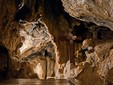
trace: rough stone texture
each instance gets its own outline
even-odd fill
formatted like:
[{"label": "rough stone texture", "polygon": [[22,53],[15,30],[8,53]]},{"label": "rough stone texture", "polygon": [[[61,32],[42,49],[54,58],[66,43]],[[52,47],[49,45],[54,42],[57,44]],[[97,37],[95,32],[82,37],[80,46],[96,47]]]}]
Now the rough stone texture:
[{"label": "rough stone texture", "polygon": [[47,26],[42,22],[40,21],[36,21],[38,22],[27,22],[22,25],[23,26],[20,31],[20,37],[21,35],[24,39],[21,47],[20,48],[20,54],[22,58],[31,54],[34,52],[34,53],[38,51],[39,50],[40,51],[44,49],[46,49],[46,46],[48,49],[49,45],[50,47],[52,43],[51,42],[52,39],[50,34],[49,33]]},{"label": "rough stone texture", "polygon": [[[108,84],[112,85],[113,84],[112,81],[113,83],[112,76],[112,72],[111,72],[113,67],[112,61],[113,55],[112,56],[113,50],[112,51],[113,44],[112,42],[113,40],[106,40],[108,41],[100,42],[100,41],[96,44],[95,49],[95,51],[91,53],[86,53],[87,58],[86,61],[85,61],[78,63],[77,67],[75,67],[72,69],[71,70],[75,69],[74,70],[73,74],[75,78],[75,81],[74,79],[70,79],[70,81],[75,82],[76,82],[76,78],[77,79],[81,82],[81,85],[83,84],[86,85],[95,85],[93,84],[100,85],[110,85]],[[72,76],[71,78],[73,78]],[[110,74],[111,73],[111,76]]]},{"label": "rough stone texture", "polygon": [[[53,41],[51,36],[46,25],[42,21],[38,20],[37,22],[27,22],[24,24],[22,25],[24,26],[22,30],[20,30],[20,36],[22,36],[26,39],[25,40],[23,43],[22,47],[20,49],[20,56],[24,59],[22,60],[26,60],[30,62],[31,60],[31,63],[33,59],[35,63],[34,62],[35,67],[34,65],[35,73],[37,73],[38,74],[40,79],[44,79],[46,77],[52,77],[53,73],[54,75],[54,70],[55,62],[54,62],[56,58],[56,52],[55,52],[57,48],[56,49],[54,45],[56,44]],[[34,58],[36,58],[39,60],[34,60]]]},{"label": "rough stone texture", "polygon": [[[38,78],[42,79],[47,78],[52,78],[54,77],[58,79],[62,79],[75,78],[81,81],[82,84],[87,85],[94,85],[95,82],[97,82],[96,85],[112,85],[113,81],[112,72],[113,68],[112,63],[113,45],[112,47],[113,32],[105,27],[110,27],[112,30],[112,1],[102,0],[75,0],[30,0],[16,0],[6,0],[8,1],[2,0],[0,2],[0,13],[1,11],[0,20],[0,57],[0,61],[2,61],[0,65],[0,74],[2,74],[1,69],[6,69],[7,66],[9,68],[6,71],[1,77],[8,74],[8,78]],[[89,29],[86,31],[91,31],[92,34],[96,43],[95,50],[93,53],[88,54],[88,52],[85,57],[79,51],[82,45],[82,41],[78,43],[68,38],[67,36],[70,30],[75,30],[73,27],[75,26],[81,29],[79,32],[85,28]],[[78,59],[79,62],[75,61],[76,57],[83,57]],[[42,19],[40,22],[39,16],[42,15]],[[87,35],[83,35],[85,40]],[[62,7],[61,1],[64,3]],[[68,12],[71,16],[67,15]],[[63,7],[64,6],[65,11],[64,12]],[[95,23],[89,23],[93,21]],[[100,24],[102,26],[96,26]],[[109,38],[112,41],[108,41]],[[79,55],[73,55],[77,53]],[[74,18],[70,17],[73,16]],[[93,24],[96,23],[97,25]],[[2,50],[5,49],[5,51]],[[4,61],[1,60],[4,59]]]},{"label": "rough stone texture", "polygon": [[71,15],[69,16],[71,16],[84,21],[93,22],[97,24],[97,25],[104,26],[111,28],[113,31],[112,27],[113,29],[113,4],[112,6],[113,2],[112,0],[61,0],[63,4],[64,8],[65,11]]},{"label": "rough stone texture", "polygon": [[[8,63],[7,61],[8,67],[8,77],[13,78],[38,78],[38,76],[34,73],[37,73],[36,70],[35,71],[32,69],[36,69],[37,68],[35,68],[38,63],[41,63],[41,66],[42,69],[41,70],[45,71],[46,67],[45,65],[47,63],[47,67],[48,71],[46,76],[46,72],[42,72],[45,74],[43,76],[39,77],[44,79],[48,74],[48,77],[54,76],[55,57],[57,55],[53,52],[57,50],[55,48],[54,50],[54,45],[52,44],[51,43],[50,35],[47,29],[46,30],[47,26],[44,23],[37,26],[39,29],[37,30],[35,24],[38,24],[36,20],[37,20],[40,18],[39,14],[45,11],[42,8],[42,2],[34,0],[33,1],[27,0],[24,2],[21,0],[16,0],[18,1],[12,0],[14,1],[8,0],[7,2],[3,0],[1,1],[0,2],[0,12],[2,13],[0,17],[0,45],[4,47],[8,52],[7,52],[6,56],[8,56]],[[35,59],[34,61],[37,62],[33,64],[33,61],[30,61],[29,60],[29,56],[33,56],[31,58],[34,58],[35,54],[36,53],[36,55],[43,56],[44,60],[43,58],[42,61],[38,61]],[[22,26],[20,26],[19,21],[24,20]],[[48,54],[42,49],[45,48],[48,52]],[[46,60],[44,56],[51,57],[50,59],[47,58]],[[6,63],[4,58],[4,61],[0,63],[4,64]],[[2,60],[3,59],[2,57],[6,58],[3,55],[0,59]],[[25,22],[28,21],[26,27],[25,24],[26,26]],[[23,34],[19,32],[21,31],[19,30],[23,31]],[[0,66],[3,67],[0,69],[4,69],[4,66]],[[27,43],[27,39],[31,41],[29,41]],[[41,62],[45,62],[47,60],[47,61],[48,62],[44,63]],[[39,53],[37,53],[35,52],[39,51]],[[49,64],[50,65],[50,64],[52,65],[48,67]],[[28,74],[31,73],[30,75]],[[23,30],[24,28],[24,32]],[[38,32],[39,30],[39,34]],[[52,47],[53,49],[51,49]],[[27,56],[28,58],[26,58]],[[38,59],[40,60],[40,58]],[[24,41],[26,42],[23,42]],[[33,55],[32,54],[33,52]]]}]

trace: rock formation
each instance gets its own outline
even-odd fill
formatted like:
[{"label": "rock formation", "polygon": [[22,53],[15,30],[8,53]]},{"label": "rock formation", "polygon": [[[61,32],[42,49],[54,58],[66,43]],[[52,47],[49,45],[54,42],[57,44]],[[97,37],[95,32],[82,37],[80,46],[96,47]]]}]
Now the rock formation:
[{"label": "rock formation", "polygon": [[84,21],[91,22],[95,23],[100,26],[104,26],[108,27],[112,29],[113,27],[112,22],[113,24],[113,15],[112,10],[113,12],[113,7],[112,5],[113,1],[111,0],[68,0],[70,1],[64,0],[60,0],[63,2],[64,10],[70,14],[71,16]]},{"label": "rock formation", "polygon": [[[0,20],[0,74],[0,78],[33,78],[46,79],[50,78],[63,79],[68,79],[75,83],[76,82],[80,81],[81,84],[88,85],[94,85],[94,83],[97,85],[112,85],[113,83],[112,71],[113,69],[112,57],[113,51],[112,52],[113,46],[113,23],[112,19],[113,17],[112,13],[113,9],[112,5],[113,1],[111,0],[10,0],[4,1],[6,0],[0,0],[0,13],[1,11]],[[89,45],[88,41],[84,44],[84,40],[92,40],[93,42]]]}]

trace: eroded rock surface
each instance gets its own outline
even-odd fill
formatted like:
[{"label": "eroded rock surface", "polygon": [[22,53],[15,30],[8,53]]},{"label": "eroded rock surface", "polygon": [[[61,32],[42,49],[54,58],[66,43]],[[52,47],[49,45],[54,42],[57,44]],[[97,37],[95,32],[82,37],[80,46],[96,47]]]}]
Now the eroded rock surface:
[{"label": "eroded rock surface", "polygon": [[73,17],[83,20],[90,22],[93,22],[97,24],[97,25],[104,26],[108,27],[112,29],[113,27],[113,5],[112,6],[113,2],[112,0],[67,0],[69,1],[65,0],[61,0],[63,4],[64,8],[64,10],[68,13]]},{"label": "eroded rock surface", "polygon": [[[1,76],[0,77],[7,76],[10,78],[36,78],[43,79],[47,78],[66,79],[70,78],[77,79],[75,82],[81,81],[82,84],[87,85],[94,85],[94,83],[97,85],[112,85],[113,83],[112,71],[113,69],[112,57],[113,51],[112,52],[113,46],[112,42],[113,36],[113,32],[111,31],[113,27],[113,19],[112,21],[113,16],[112,9],[113,9],[112,5],[113,1],[111,0],[32,0],[6,0],[8,1],[2,0],[0,2],[0,10],[1,14],[0,19],[0,56],[1,54],[0,60],[3,60],[0,65],[0,69],[5,69],[6,73]],[[81,53],[80,49],[82,45],[83,41],[89,37],[94,39],[96,43],[93,51]],[[74,40],[75,37],[78,37],[78,41]],[[42,20],[38,19],[42,17]],[[92,47],[87,49],[92,49],[93,45]],[[71,36],[67,35],[71,34]]]},{"label": "eroded rock surface", "polygon": [[[39,19],[37,22],[30,22],[24,21],[20,21],[20,25],[22,26],[20,32],[20,36],[23,37],[22,45],[19,50],[20,50],[20,56],[17,56],[21,62],[28,62],[30,63],[27,63],[31,65],[31,69],[32,71],[29,70],[29,73],[30,71],[32,75],[33,71],[36,75],[37,74],[40,79],[44,79],[48,77],[54,77],[54,70],[56,54],[56,49],[54,45],[55,45],[50,34],[46,25]],[[26,69],[24,67],[22,68],[26,71],[29,69]],[[21,24],[22,22],[26,22],[22,24]],[[27,72],[26,75],[28,74]],[[23,66],[23,63],[22,64]]]},{"label": "eroded rock surface", "polygon": [[81,85],[83,84],[86,85],[94,85],[94,82],[97,85],[107,85],[111,84],[112,85],[112,80],[113,82],[111,75],[108,75],[111,73],[112,74],[111,70],[113,66],[111,65],[113,65],[112,62],[112,56],[113,58],[112,53],[113,53],[112,48],[113,44],[112,42],[113,40],[106,40],[108,41],[100,42],[97,44],[96,43],[95,50],[95,51],[90,53],[86,53],[86,58],[87,56],[86,60],[77,64],[77,67],[74,67],[74,79],[71,79],[69,80],[73,82],[74,81],[75,83],[77,78],[80,82],[81,80]]}]

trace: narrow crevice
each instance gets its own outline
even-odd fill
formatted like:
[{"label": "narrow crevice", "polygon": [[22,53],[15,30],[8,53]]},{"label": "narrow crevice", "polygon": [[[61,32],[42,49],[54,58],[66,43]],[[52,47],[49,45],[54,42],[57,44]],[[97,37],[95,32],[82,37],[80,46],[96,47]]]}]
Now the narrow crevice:
[{"label": "narrow crevice", "polygon": [[43,5],[42,0],[36,0],[34,7],[35,12],[38,12],[39,7],[41,7],[42,3]]},{"label": "narrow crevice", "polygon": [[0,79],[6,79],[8,75],[9,65],[9,58],[8,51],[4,46],[0,46],[0,60],[3,60],[1,61],[0,62]]}]

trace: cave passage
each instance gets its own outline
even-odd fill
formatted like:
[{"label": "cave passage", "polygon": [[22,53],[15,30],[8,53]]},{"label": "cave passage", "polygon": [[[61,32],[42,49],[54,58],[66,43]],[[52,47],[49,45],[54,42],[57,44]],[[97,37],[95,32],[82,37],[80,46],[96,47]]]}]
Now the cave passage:
[{"label": "cave passage", "polygon": [[[103,26],[99,26],[92,22],[87,22],[81,19],[85,17],[80,16],[81,20],[78,20],[79,18],[72,17],[64,7],[68,3],[64,4],[65,0],[9,0],[1,0],[2,4],[0,2],[0,11],[2,12],[0,18],[1,21],[0,26],[0,40],[4,45],[0,44],[0,79],[7,79],[14,78],[14,80],[9,80],[3,83],[0,82],[1,85],[6,84],[8,83],[12,85],[15,84],[27,84],[52,85],[60,85],[72,85],[65,79],[74,78],[79,79],[84,81],[93,78],[91,75],[99,77],[104,75],[107,76],[103,73],[107,73],[106,70],[104,72],[104,68],[109,70],[109,67],[111,70],[109,73],[109,77],[112,72],[113,68],[112,70],[110,67],[112,62],[110,60],[112,52],[113,46],[110,42],[102,43],[108,40],[113,39],[113,31],[108,28]],[[87,39],[88,40],[88,39],[93,41],[90,47],[89,45],[90,41],[88,41],[85,44],[89,46],[83,46],[83,42]],[[88,57],[86,56],[91,56],[92,59],[89,59],[88,64],[87,61],[86,61]],[[102,70],[103,74],[99,71],[97,69]],[[72,1],[74,1],[74,0],[70,0],[69,3]],[[99,63],[97,61],[100,59]],[[102,62],[104,61],[104,58],[106,62]],[[94,77],[95,80],[97,78],[95,77]],[[90,85],[88,84],[83,84],[86,85]],[[79,2],[79,0],[75,0],[77,1]],[[34,79],[39,79],[39,82],[38,80]],[[89,15],[88,18],[90,18]],[[97,45],[98,49],[96,47]],[[76,4],[75,2],[74,5]],[[102,21],[97,21],[100,22]],[[87,78],[85,77],[88,76]],[[52,79],[54,80],[49,80]],[[59,79],[58,81],[56,80]],[[66,80],[61,80],[64,79]]]},{"label": "cave passage", "polygon": [[6,49],[4,46],[0,46],[0,60],[3,60],[1,61],[0,62],[0,79],[4,79],[7,78],[8,70],[9,69],[8,64],[9,64],[8,61],[9,63],[8,57],[9,59],[7,47]]}]

